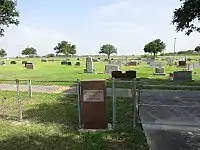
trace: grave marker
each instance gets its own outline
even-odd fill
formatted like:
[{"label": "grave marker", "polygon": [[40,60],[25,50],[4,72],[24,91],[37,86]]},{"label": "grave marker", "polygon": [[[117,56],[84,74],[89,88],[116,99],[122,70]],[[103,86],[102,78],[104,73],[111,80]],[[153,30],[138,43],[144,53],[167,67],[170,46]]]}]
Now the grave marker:
[{"label": "grave marker", "polygon": [[192,81],[192,71],[177,71],[173,73],[173,81]]},{"label": "grave marker", "polygon": [[105,129],[108,127],[107,110],[107,99],[106,84],[105,80],[83,80],[80,82],[81,90],[81,106],[82,116],[83,120],[82,121],[84,130],[85,129]]},{"label": "grave marker", "polygon": [[28,69],[35,69],[33,67],[33,63],[25,63],[25,68]]},{"label": "grave marker", "polygon": [[88,56],[86,59],[86,69],[84,69],[84,72],[87,73],[95,73],[94,64],[92,58],[93,57]]},{"label": "grave marker", "polygon": [[119,71],[119,66],[118,65],[108,64],[109,65],[105,65],[105,73],[111,74],[113,70],[114,71]]}]

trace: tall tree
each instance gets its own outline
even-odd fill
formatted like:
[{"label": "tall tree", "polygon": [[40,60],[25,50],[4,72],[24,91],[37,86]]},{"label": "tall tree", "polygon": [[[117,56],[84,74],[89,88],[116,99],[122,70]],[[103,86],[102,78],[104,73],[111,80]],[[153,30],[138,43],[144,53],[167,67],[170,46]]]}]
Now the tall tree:
[{"label": "tall tree", "polygon": [[157,40],[154,40],[144,46],[144,51],[145,53],[149,53],[152,54],[153,52],[154,56],[154,57],[158,54],[156,53],[160,53],[164,51],[166,47],[166,44],[159,39],[155,39]]},{"label": "tall tree", "polygon": [[4,36],[4,27],[9,27],[9,25],[18,25],[19,23],[18,16],[19,18],[19,13],[16,9],[16,1],[10,0],[0,0],[0,36]]},{"label": "tall tree", "polygon": [[5,50],[4,49],[0,49],[0,57],[4,57],[8,55],[7,54]]},{"label": "tall tree", "polygon": [[22,52],[21,54],[24,55],[31,57],[32,56],[37,55],[37,50],[36,49],[32,47],[27,47],[29,48],[25,48]]},{"label": "tall tree", "polygon": [[57,44],[57,45],[54,49],[56,53],[57,54],[61,53],[65,55],[66,56],[66,60],[70,55],[72,55],[76,54],[76,45],[73,45],[67,41],[61,41],[61,42]]},{"label": "tall tree", "polygon": [[197,46],[194,51],[200,53],[200,46]]},{"label": "tall tree", "polygon": [[195,24],[198,23],[199,23],[200,17],[200,0],[180,0],[182,3],[181,7],[177,9],[175,9],[173,17],[172,24],[176,26],[176,30],[177,32],[186,30],[185,31],[186,35],[190,35],[193,31],[197,31],[200,32],[200,27]]},{"label": "tall tree", "polygon": [[99,54],[106,54],[108,58],[108,61],[110,61],[110,58],[111,54],[117,54],[117,48],[114,47],[116,46],[109,44],[105,44],[107,45],[102,45],[100,48]]}]

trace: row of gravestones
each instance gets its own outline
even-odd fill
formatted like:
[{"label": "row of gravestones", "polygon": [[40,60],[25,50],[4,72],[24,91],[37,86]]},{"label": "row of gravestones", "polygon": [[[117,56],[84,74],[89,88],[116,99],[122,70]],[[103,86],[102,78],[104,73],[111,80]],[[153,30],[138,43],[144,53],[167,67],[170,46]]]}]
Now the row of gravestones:
[{"label": "row of gravestones", "polygon": [[[61,64],[62,65],[72,66],[72,62],[68,61],[62,61]],[[76,62],[75,66],[80,66],[82,64],[80,62]]]}]

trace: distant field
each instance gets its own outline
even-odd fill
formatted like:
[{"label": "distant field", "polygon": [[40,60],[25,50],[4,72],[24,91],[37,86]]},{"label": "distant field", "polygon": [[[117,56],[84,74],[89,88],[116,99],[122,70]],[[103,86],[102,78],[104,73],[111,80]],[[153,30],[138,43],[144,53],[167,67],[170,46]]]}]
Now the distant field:
[{"label": "distant field", "polygon": [[[25,66],[21,64],[22,59],[12,59],[17,61],[16,65],[9,64],[11,60],[6,61],[6,65],[2,66],[0,66],[0,79],[3,80],[17,79],[24,80],[30,79],[33,80],[58,80],[75,81],[78,79],[105,79],[110,78],[110,75],[105,74],[101,74],[104,72],[104,67],[106,63],[107,62],[95,62],[95,67],[97,74],[86,74],[84,73],[85,63],[85,59],[81,60],[81,66],[74,66],[77,60],[75,58],[71,59],[73,66],[66,66],[60,65],[61,59],[58,60],[54,62],[40,62],[40,59],[25,59],[29,62],[33,62],[34,66],[34,70],[28,70],[23,67]],[[173,71],[178,70],[183,70],[174,66],[170,67],[165,64],[166,74],[166,76],[155,76],[153,75],[154,69],[152,68],[148,68],[148,66],[144,61],[142,64],[135,67],[124,66],[120,69],[124,71],[129,70],[136,70],[137,72],[137,76],[143,78],[147,78],[149,77],[155,79],[168,79],[168,74]],[[193,79],[198,80],[200,80],[200,68],[195,70],[199,75],[193,77]],[[193,57],[198,58],[198,56],[192,56],[191,58]]]}]

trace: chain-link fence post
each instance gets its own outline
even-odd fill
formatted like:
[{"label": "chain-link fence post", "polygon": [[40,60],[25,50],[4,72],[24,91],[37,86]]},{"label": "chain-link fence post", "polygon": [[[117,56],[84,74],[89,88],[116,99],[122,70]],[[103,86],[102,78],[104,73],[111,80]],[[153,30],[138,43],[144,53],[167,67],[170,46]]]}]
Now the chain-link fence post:
[{"label": "chain-link fence post", "polygon": [[116,122],[116,100],[115,87],[115,80],[116,79],[112,78],[112,98],[113,98],[112,102],[113,116],[112,115],[113,121],[112,119],[113,123],[112,121],[113,126],[112,124],[113,128],[114,129]]},{"label": "chain-link fence post", "polygon": [[132,107],[133,111],[132,109],[133,115],[133,127],[135,127],[137,123],[137,105],[136,90],[136,84],[135,80],[132,80],[131,84],[131,88],[133,103],[133,109]]},{"label": "chain-link fence post", "polygon": [[16,79],[17,92],[18,104],[18,118],[20,122],[22,119],[22,110],[21,105],[20,92],[19,85],[19,81],[20,80]]},{"label": "chain-link fence post", "polygon": [[32,87],[31,80],[28,80],[28,92],[30,99],[32,96]]},{"label": "chain-link fence post", "polygon": [[81,113],[81,92],[80,94],[81,90],[80,80],[77,80],[77,88],[78,102],[78,116],[79,124],[79,128],[82,128],[82,124]]},{"label": "chain-link fence post", "polygon": [[2,99],[2,117],[5,118],[6,110],[5,104],[6,98],[4,96]]}]

